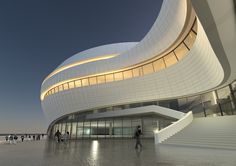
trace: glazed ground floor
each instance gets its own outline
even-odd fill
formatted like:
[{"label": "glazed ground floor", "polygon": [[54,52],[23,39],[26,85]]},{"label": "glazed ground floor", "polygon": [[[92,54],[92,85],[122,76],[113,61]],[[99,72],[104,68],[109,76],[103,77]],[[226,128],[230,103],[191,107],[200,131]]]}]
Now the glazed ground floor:
[{"label": "glazed ground floor", "polygon": [[108,138],[133,138],[137,126],[141,126],[142,132],[142,138],[153,138],[154,136],[153,131],[157,129],[159,130],[169,125],[176,120],[171,118],[163,117],[153,114],[144,114],[144,115],[124,117],[108,118],[90,120],[76,119],[69,119],[67,118],[57,122],[51,129],[50,134],[52,139],[57,130],[58,130],[63,134],[68,131],[70,135],[70,139],[87,139]]}]

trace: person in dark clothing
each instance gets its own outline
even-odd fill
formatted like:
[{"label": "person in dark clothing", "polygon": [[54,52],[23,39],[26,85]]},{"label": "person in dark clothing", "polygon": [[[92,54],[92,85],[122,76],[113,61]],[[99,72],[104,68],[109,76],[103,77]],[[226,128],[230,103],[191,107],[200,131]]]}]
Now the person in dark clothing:
[{"label": "person in dark clothing", "polygon": [[61,134],[58,129],[56,133],[55,134],[56,139],[57,137],[57,142],[60,142],[61,140]]},{"label": "person in dark clothing", "polygon": [[141,139],[142,138],[140,138],[142,133],[141,130],[141,126],[139,126],[141,125],[137,126],[137,128],[135,132],[135,137],[136,141],[135,150],[136,148],[137,150],[139,145],[141,149],[142,148]]},{"label": "person in dark clothing", "polygon": [[21,135],[21,139],[23,143],[24,140],[24,135]]}]

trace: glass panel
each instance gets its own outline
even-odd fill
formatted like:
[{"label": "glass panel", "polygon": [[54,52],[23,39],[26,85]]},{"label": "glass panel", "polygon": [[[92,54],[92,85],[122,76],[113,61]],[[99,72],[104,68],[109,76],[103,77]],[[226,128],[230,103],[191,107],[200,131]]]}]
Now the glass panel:
[{"label": "glass panel", "polygon": [[66,90],[68,89],[68,83],[64,83],[63,85],[63,89]]},{"label": "glass panel", "polygon": [[192,29],[197,33],[197,21],[196,19],[194,25]]},{"label": "glass panel", "polygon": [[113,133],[114,137],[122,137],[122,119],[114,119],[114,125],[113,132],[114,134]]},{"label": "glass panel", "polygon": [[63,91],[63,86],[61,84],[59,87],[59,91]]},{"label": "glass panel", "polygon": [[89,81],[90,85],[93,85],[97,84],[97,80],[96,77],[92,77],[88,79],[90,80]]},{"label": "glass panel", "polygon": [[66,123],[62,123],[62,127],[61,134],[64,134],[66,130]]},{"label": "glass panel", "polygon": [[69,83],[69,88],[71,89],[75,87],[74,81],[70,82]]},{"label": "glass panel", "polygon": [[144,137],[149,138],[154,137],[153,133],[154,127],[155,123],[154,125],[153,118],[151,117],[143,117],[143,129],[142,133]]},{"label": "glass panel", "polygon": [[141,75],[143,75],[142,68],[143,67],[140,67],[133,69],[133,77],[143,76]]},{"label": "glass panel", "polygon": [[235,90],[236,90],[236,82],[235,80],[232,84],[232,89]]},{"label": "glass panel", "polygon": [[[69,132],[69,135],[71,135],[71,123],[70,122],[66,124],[66,128],[65,133],[68,132]],[[64,134],[64,133],[63,132],[63,134]]]},{"label": "glass panel", "polygon": [[55,87],[55,93],[59,92],[58,91],[58,87]]},{"label": "glass panel", "polygon": [[77,124],[78,123],[74,122],[72,124],[71,137],[71,138],[75,139],[76,138],[76,134]]},{"label": "glass panel", "polygon": [[161,59],[159,59],[154,62],[153,63],[154,68],[155,72],[156,72],[165,68],[165,65],[162,57]]},{"label": "glass panel", "polygon": [[50,91],[52,91],[52,94],[54,94],[55,90],[54,88]]},{"label": "glass panel", "polygon": [[217,89],[218,99],[218,103],[220,103],[221,109],[223,113],[223,115],[232,115],[233,113],[233,103],[231,98],[231,94],[230,91],[229,86],[222,88],[218,90]]},{"label": "glass panel", "polygon": [[199,95],[196,96],[188,97],[187,100],[188,111],[192,110],[191,111],[193,112],[193,116],[196,117],[202,117],[206,116],[204,114],[204,106],[203,108],[204,104],[202,102],[202,98],[204,98]]},{"label": "glass panel", "polygon": [[153,68],[152,63],[148,64],[147,64],[143,66],[143,73],[146,74],[153,73]]},{"label": "glass panel", "polygon": [[56,132],[57,130],[61,131],[61,128],[59,124],[57,124],[57,128]]},{"label": "glass panel", "polygon": [[188,52],[188,50],[184,44],[182,42],[174,51],[179,60],[180,60],[185,57]]},{"label": "glass panel", "polygon": [[98,125],[97,132],[98,137],[103,138],[107,135],[109,134],[109,130],[107,129],[106,131],[105,121],[98,121]]},{"label": "glass panel", "polygon": [[89,84],[87,77],[86,79],[82,79],[82,86],[88,86]]},{"label": "glass panel", "polygon": [[75,83],[75,87],[81,87],[81,80],[76,80]]},{"label": "glass panel", "polygon": [[114,79],[113,74],[108,74],[110,75],[105,75],[106,78],[106,82],[110,82],[114,81]]},{"label": "glass panel", "polygon": [[108,135],[105,137],[113,137],[113,131],[112,133],[113,129],[113,120],[106,120],[106,125],[105,123],[106,127],[106,131],[108,131]]},{"label": "glass panel", "polygon": [[83,137],[90,137],[91,130],[90,127],[90,122],[84,122],[83,135]]},{"label": "glass panel", "polygon": [[132,70],[127,70],[129,71],[124,71],[123,73],[124,79],[132,78]]},{"label": "glass panel", "polygon": [[131,119],[132,132],[131,130],[133,136],[135,132],[138,125],[140,125],[141,126],[141,130],[142,129],[141,117],[140,119],[136,118],[138,119],[135,118]]},{"label": "glass panel", "polygon": [[216,99],[216,95],[214,91],[212,92],[211,92],[201,95],[202,97],[202,102],[206,112],[207,117],[208,116],[220,116],[220,112]]},{"label": "glass panel", "polygon": [[124,118],[123,121],[123,137],[133,137],[132,128],[131,123],[131,119],[127,118]]},{"label": "glass panel", "polygon": [[91,137],[96,138],[97,138],[98,135],[97,130],[97,121],[91,121]]},{"label": "glass panel", "polygon": [[164,58],[166,66],[168,67],[178,62],[177,61],[177,60],[173,52],[171,52],[171,53],[165,56]]},{"label": "glass panel", "polygon": [[103,74],[102,76],[98,76],[97,78],[97,82],[98,84],[103,83],[105,83],[105,76]]},{"label": "glass panel", "polygon": [[83,135],[83,122],[78,122],[77,131],[77,138],[81,138]]},{"label": "glass panel", "polygon": [[118,72],[120,73],[116,73],[114,74],[115,80],[115,81],[122,80],[123,80],[123,76],[122,72]]},{"label": "glass panel", "polygon": [[189,49],[191,49],[193,45],[196,38],[196,34],[192,31],[190,31],[190,32],[184,41],[186,45],[187,45]]}]

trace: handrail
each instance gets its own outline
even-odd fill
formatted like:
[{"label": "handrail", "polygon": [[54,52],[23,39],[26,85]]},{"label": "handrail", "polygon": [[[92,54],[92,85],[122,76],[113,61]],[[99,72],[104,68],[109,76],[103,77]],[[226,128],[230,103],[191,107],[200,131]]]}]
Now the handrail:
[{"label": "handrail", "polygon": [[183,129],[191,123],[193,119],[193,116],[192,111],[189,111],[185,116],[172,124],[161,130],[160,131],[156,130],[154,131],[155,143],[156,144],[158,144],[162,142],[168,138],[175,134]]}]

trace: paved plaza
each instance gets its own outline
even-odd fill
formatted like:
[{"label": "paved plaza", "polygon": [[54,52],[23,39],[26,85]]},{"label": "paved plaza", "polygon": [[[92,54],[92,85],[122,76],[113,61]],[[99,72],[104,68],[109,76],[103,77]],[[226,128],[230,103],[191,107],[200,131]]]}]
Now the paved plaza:
[{"label": "paved plaza", "polygon": [[143,146],[143,150],[135,150],[134,146],[135,140],[128,139],[118,140],[86,140],[72,141],[68,143],[60,143],[44,141],[30,141],[19,143],[15,145],[3,144],[0,145],[0,165],[15,166],[92,166],[201,166],[235,166],[236,160],[236,151],[220,149],[194,148],[189,147],[165,146],[155,146],[153,140],[149,139],[142,140]]}]

